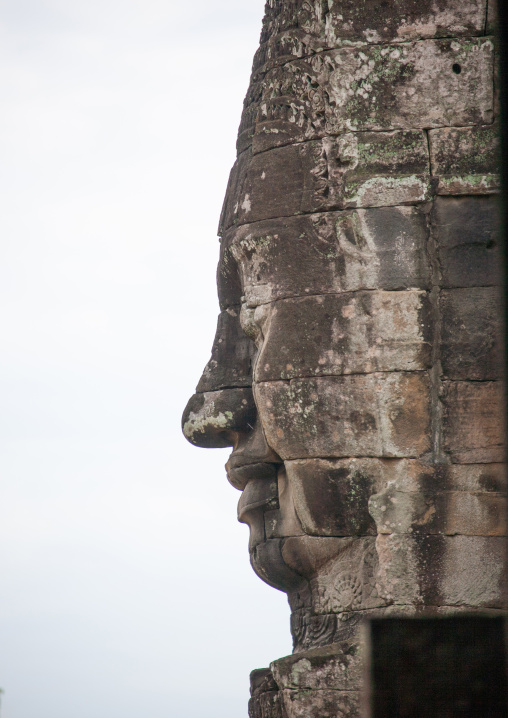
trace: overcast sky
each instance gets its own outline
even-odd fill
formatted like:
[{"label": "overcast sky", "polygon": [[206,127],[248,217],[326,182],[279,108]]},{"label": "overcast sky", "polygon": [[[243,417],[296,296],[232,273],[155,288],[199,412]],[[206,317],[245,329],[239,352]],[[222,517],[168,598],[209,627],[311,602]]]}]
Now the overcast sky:
[{"label": "overcast sky", "polygon": [[215,268],[219,252],[216,229],[229,169],[234,160],[236,132],[262,20],[264,0],[4,0],[0,1],[2,209],[0,300],[1,463],[0,530],[0,686],[4,691],[0,718],[240,718],[247,715],[249,671],[291,651],[287,597],[262,583],[250,569],[247,550],[248,528],[235,522],[238,492],[228,485],[223,468],[229,450],[203,450],[190,447],[180,434],[180,415],[208,357],[217,315]]}]

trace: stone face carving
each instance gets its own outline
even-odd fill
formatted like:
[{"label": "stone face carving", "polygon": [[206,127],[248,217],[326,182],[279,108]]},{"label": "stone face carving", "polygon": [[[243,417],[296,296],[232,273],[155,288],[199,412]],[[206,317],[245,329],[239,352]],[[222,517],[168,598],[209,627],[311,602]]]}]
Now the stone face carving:
[{"label": "stone face carving", "polygon": [[346,0],[268,0],[259,49],[256,55],[238,137],[238,158],[232,170],[220,221],[221,253],[217,276],[221,311],[211,358],[183,416],[183,433],[197,447],[232,446],[226,475],[241,493],[237,518],[250,526],[249,550],[253,568],[263,580],[288,594],[295,654],[253,674],[251,718],[357,716],[360,660],[359,627],[363,617],[501,609],[506,519],[501,376],[497,343],[501,316],[496,239],[497,138],[492,7],[484,0],[397,0],[384,4]]}]

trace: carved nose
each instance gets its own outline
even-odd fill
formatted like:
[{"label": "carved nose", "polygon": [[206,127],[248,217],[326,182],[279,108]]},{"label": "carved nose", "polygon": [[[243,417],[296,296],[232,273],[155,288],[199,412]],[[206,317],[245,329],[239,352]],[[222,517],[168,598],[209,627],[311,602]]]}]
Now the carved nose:
[{"label": "carved nose", "polygon": [[240,323],[240,306],[233,306],[222,311],[219,316],[215,338],[210,359],[196,388],[196,392],[189,401],[182,417],[182,430],[187,439],[194,445],[206,448],[221,448],[231,446],[236,446],[239,434],[248,434],[255,424],[256,410],[251,388],[251,374],[255,345],[243,332]]},{"label": "carved nose", "polygon": [[193,445],[205,448],[220,448],[237,445],[238,435],[248,433],[256,421],[256,409],[251,388],[233,388],[194,394],[190,399],[184,411],[182,419],[182,429],[185,436]]}]

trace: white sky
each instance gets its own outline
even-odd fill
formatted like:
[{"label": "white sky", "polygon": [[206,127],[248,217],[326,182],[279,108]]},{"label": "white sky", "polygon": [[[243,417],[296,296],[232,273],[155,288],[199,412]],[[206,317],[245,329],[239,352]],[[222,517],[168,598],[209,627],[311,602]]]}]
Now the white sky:
[{"label": "white sky", "polygon": [[236,132],[261,24],[264,0],[0,0],[2,261],[0,267],[1,516],[0,525],[0,687],[4,689],[1,718],[240,718],[247,715],[249,671],[291,651],[286,596],[264,585],[248,566],[248,528],[235,522],[238,493],[227,483],[223,467],[229,451],[194,449],[180,435],[180,415],[208,358],[218,309],[215,289],[216,229],[229,169],[234,159]]}]

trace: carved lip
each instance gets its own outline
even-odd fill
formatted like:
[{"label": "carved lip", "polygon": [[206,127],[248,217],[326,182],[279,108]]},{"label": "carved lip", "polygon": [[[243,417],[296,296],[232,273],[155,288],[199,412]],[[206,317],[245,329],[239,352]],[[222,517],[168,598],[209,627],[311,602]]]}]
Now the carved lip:
[{"label": "carved lip", "polygon": [[243,491],[238,503],[238,521],[245,522],[246,515],[250,512],[261,509],[275,509],[279,508],[277,483],[277,478],[265,479],[267,478],[256,478],[248,481],[247,485]]},{"label": "carved lip", "polygon": [[232,454],[229,459],[226,465],[226,470],[228,479],[233,486],[240,490],[244,490],[250,480],[262,479],[267,480],[276,480],[278,468],[280,464],[265,462],[267,461],[256,461],[246,462],[245,458],[237,457]]}]

